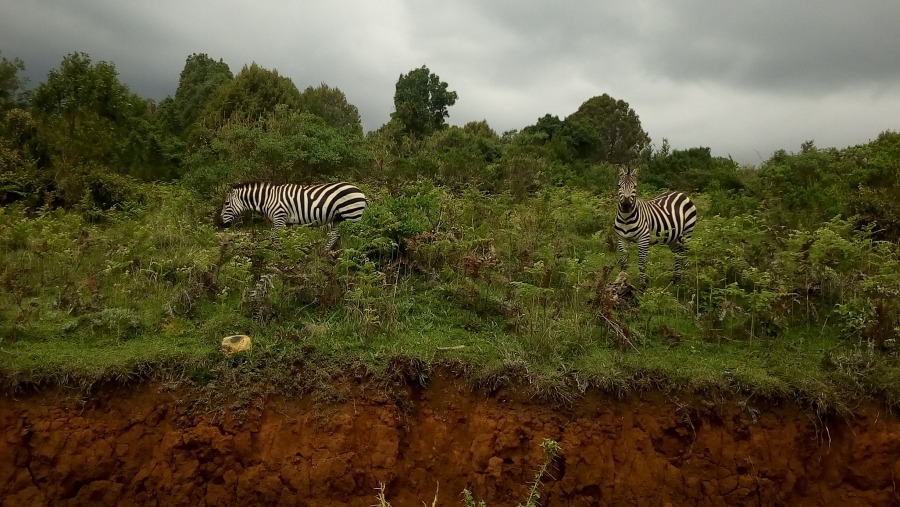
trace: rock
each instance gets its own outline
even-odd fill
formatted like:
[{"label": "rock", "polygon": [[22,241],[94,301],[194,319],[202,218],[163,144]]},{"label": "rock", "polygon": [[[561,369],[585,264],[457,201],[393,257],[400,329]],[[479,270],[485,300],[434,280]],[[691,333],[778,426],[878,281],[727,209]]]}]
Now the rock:
[{"label": "rock", "polygon": [[224,354],[229,355],[246,350],[250,350],[252,347],[251,338],[246,335],[232,335],[224,338],[221,345],[221,350]]}]

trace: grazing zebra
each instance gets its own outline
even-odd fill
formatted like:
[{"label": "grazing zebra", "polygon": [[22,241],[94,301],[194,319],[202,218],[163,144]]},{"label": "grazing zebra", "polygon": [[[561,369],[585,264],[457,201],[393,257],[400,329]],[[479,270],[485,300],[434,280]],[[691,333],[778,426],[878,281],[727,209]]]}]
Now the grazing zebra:
[{"label": "grazing zebra", "polygon": [[355,221],[360,219],[368,203],[364,194],[355,186],[348,183],[333,183],[310,185],[261,183],[256,182],[235,185],[228,191],[221,213],[222,223],[227,226],[243,211],[250,210],[264,213],[272,222],[275,230],[288,224],[296,224],[331,227],[331,232],[324,250],[329,251],[338,239],[339,235],[335,226],[345,220]]},{"label": "grazing zebra", "polygon": [[641,287],[646,288],[646,264],[649,246],[659,241],[667,244],[675,256],[674,280],[680,278],[684,257],[685,247],[684,242],[691,237],[696,222],[697,214],[696,207],[688,196],[680,192],[667,192],[647,201],[636,198],[636,189],[638,169],[630,167],[626,169],[619,167],[618,209],[615,221],[615,229],[618,236],[618,246],[622,271],[627,270],[628,255],[625,241],[636,241],[638,245],[638,253]]}]

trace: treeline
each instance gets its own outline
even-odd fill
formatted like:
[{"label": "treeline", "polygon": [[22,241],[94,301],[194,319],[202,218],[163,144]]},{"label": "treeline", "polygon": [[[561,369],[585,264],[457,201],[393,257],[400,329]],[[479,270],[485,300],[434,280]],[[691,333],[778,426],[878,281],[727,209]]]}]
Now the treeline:
[{"label": "treeline", "polygon": [[884,132],[870,144],[842,149],[819,149],[808,141],[797,154],[779,151],[758,168],[743,168],[729,158],[714,157],[706,146],[672,151],[665,140],[658,149],[652,146],[636,112],[625,102],[605,94],[588,99],[565,119],[547,114],[519,130],[498,134],[484,121],[449,127],[447,120],[458,95],[425,66],[399,76],[391,119],[377,130],[364,134],[358,110],[339,88],[323,84],[300,91],[291,79],[252,63],[234,75],[227,64],[200,53],[187,57],[175,94],[157,104],[136,95],[120,82],[113,63],[92,61],[85,53],[72,53],[46,79],[28,92],[20,75],[25,63],[0,56],[0,164],[0,203],[22,202],[30,208],[62,207],[90,213],[129,206],[135,199],[132,181],[178,181],[210,197],[223,185],[250,179],[303,182],[350,178],[397,188],[423,177],[454,189],[474,188],[491,193],[508,192],[519,198],[546,186],[574,186],[597,192],[609,192],[615,183],[611,164],[638,163],[647,166],[642,181],[643,186],[712,194],[712,213],[728,215],[762,208],[773,224],[806,228],[838,215],[858,217],[860,226],[873,225],[879,238],[900,239],[900,191],[897,182],[900,141],[896,132]]}]

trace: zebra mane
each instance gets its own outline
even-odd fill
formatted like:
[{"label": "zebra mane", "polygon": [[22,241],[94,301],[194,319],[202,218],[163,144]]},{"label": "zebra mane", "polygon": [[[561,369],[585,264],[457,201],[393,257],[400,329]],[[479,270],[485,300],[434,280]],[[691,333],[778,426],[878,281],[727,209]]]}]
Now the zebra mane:
[{"label": "zebra mane", "polygon": [[276,186],[281,185],[278,183],[262,181],[251,181],[247,182],[239,183],[231,185],[230,190],[243,189],[256,186]]}]

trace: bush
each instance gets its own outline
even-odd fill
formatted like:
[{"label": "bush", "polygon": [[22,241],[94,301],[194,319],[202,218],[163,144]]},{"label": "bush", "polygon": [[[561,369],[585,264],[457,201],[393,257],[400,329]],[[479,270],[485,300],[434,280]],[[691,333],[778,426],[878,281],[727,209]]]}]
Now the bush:
[{"label": "bush", "polygon": [[347,222],[340,225],[342,237],[356,250],[367,256],[385,260],[407,251],[408,242],[418,235],[434,229],[438,223],[445,197],[438,188],[427,182],[406,186],[397,196],[390,196],[382,192],[368,193],[369,205],[359,222]]},{"label": "bush", "polygon": [[[280,106],[260,119],[240,117],[228,121],[216,131],[213,136],[188,156],[187,165],[189,169],[184,179],[190,187],[206,195],[217,192],[221,185],[252,181],[311,184],[326,181],[334,176],[338,169],[351,169],[362,166],[367,159],[361,135],[352,128],[341,129],[330,125],[323,119],[313,114],[297,112]],[[343,173],[341,179],[347,179]]]}]

